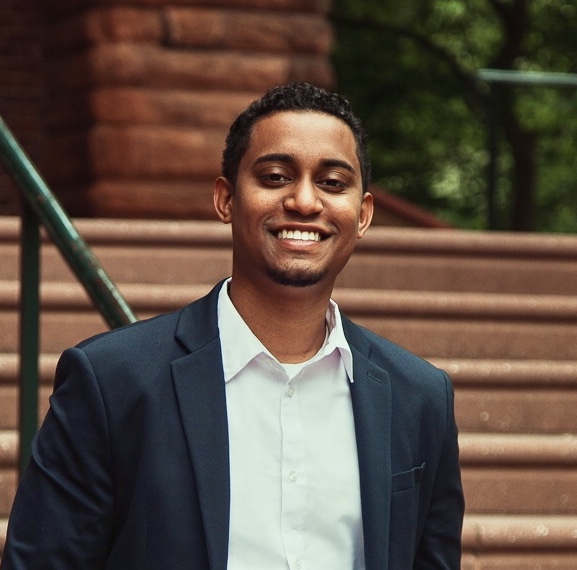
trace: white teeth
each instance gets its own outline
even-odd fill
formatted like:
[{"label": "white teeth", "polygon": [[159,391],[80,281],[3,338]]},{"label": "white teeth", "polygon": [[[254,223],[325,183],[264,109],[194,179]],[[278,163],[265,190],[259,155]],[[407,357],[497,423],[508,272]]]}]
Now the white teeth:
[{"label": "white teeth", "polygon": [[278,239],[289,239],[305,241],[320,241],[320,236],[319,232],[308,231],[292,230],[288,230],[284,229],[279,231],[277,235]]}]

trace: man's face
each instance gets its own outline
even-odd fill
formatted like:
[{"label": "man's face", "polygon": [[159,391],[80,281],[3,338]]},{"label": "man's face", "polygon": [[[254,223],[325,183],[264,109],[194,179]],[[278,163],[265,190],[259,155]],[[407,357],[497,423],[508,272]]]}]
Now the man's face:
[{"label": "man's face", "polygon": [[265,116],[254,124],[248,148],[239,165],[237,181],[234,190],[226,179],[216,180],[215,205],[222,221],[232,223],[233,241],[233,280],[266,286],[267,281],[294,287],[303,287],[322,282],[331,287],[353,251],[357,240],[362,236],[370,224],[373,207],[371,194],[362,195],[360,166],[357,156],[355,139],[348,125],[334,116],[316,112],[288,111]]}]

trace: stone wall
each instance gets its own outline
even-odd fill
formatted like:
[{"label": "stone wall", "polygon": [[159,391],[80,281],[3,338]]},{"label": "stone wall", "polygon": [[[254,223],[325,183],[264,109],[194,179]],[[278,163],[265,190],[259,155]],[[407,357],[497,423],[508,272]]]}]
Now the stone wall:
[{"label": "stone wall", "polygon": [[[44,134],[42,116],[43,103],[42,72],[43,55],[42,51],[44,27],[39,2],[43,0],[0,0],[0,114],[35,163],[43,165]],[[4,168],[0,164],[0,214],[15,214],[19,208],[19,196]]]},{"label": "stone wall", "polygon": [[45,168],[46,177],[72,215],[166,218],[213,218],[212,183],[219,172],[221,151],[227,128],[241,108],[271,86],[296,80],[331,86],[332,72],[328,56],[333,38],[327,16],[331,0],[230,0],[226,1],[180,0],[45,0],[47,22],[46,49],[47,138]]}]

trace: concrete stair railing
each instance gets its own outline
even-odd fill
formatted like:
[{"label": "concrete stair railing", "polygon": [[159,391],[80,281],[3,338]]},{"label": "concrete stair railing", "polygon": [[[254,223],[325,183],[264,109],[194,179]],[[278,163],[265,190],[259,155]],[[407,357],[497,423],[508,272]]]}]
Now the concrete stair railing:
[{"label": "concrete stair railing", "polygon": [[[577,321],[577,237],[380,228],[373,228],[363,240],[338,282],[335,297],[344,312],[358,322],[412,350],[448,371],[454,381],[467,509],[463,538],[463,570],[577,568]],[[206,293],[217,280],[230,274],[230,229],[217,223],[104,220],[81,220],[76,224],[140,318],[175,309]],[[18,221],[0,217],[0,552],[3,543],[6,521],[16,484],[17,418]],[[44,244],[42,258],[41,374],[42,378],[40,413],[44,415],[57,357],[64,348],[107,328],[50,244]]]}]

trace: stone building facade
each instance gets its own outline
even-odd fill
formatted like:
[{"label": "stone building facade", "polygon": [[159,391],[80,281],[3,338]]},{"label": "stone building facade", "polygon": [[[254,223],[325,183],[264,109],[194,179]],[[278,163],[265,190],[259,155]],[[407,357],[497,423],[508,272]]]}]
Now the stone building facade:
[{"label": "stone building facade", "polygon": [[[212,218],[212,183],[220,168],[220,155],[227,128],[240,109],[271,86],[292,81],[307,81],[329,87],[334,83],[329,57],[333,37],[328,19],[331,0],[2,0],[0,38],[0,112],[66,207],[73,215],[116,217]],[[0,178],[0,215],[17,210],[16,193],[3,172]]]}]

